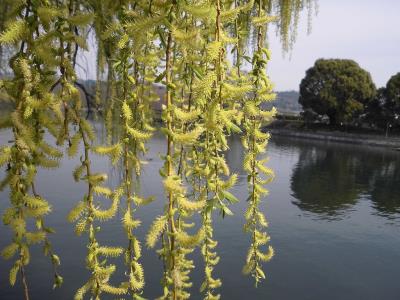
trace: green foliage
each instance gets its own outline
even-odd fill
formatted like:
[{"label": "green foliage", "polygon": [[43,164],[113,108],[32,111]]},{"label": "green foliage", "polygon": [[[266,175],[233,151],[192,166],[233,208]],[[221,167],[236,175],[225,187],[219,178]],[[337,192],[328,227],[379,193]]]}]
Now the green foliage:
[{"label": "green foliage", "polygon": [[400,73],[397,73],[391,77],[387,83],[386,88],[386,97],[388,98],[388,102],[391,104],[395,105],[396,107],[400,106]]},{"label": "green foliage", "polygon": [[348,122],[363,111],[365,106],[376,96],[376,89],[369,73],[360,68],[358,64],[350,60],[330,59],[328,60],[320,59],[315,62],[313,67],[306,71],[306,76],[302,81],[300,85],[300,96],[299,101],[304,109],[311,109],[318,114],[323,115],[328,115],[331,125],[337,125],[343,122]]},{"label": "green foliage", "polygon": [[385,101],[384,102],[384,107],[388,117],[392,124],[396,124],[396,125],[400,124],[399,115],[400,117],[400,73],[397,73],[390,78],[386,85],[384,92]]},{"label": "green foliage", "polygon": [[363,120],[367,122],[371,125],[380,128],[385,128],[388,126],[388,122],[392,121],[394,123],[395,112],[388,104],[387,99],[385,94],[386,88],[378,88],[376,95],[365,107],[364,111],[365,115]]},{"label": "green foliage", "polygon": [[387,130],[394,126],[396,127],[400,125],[400,119],[399,121],[400,111],[400,73],[397,73],[390,78],[385,87],[380,88],[378,89],[375,97],[366,105],[365,112],[365,116],[364,120],[368,122],[370,125]]}]

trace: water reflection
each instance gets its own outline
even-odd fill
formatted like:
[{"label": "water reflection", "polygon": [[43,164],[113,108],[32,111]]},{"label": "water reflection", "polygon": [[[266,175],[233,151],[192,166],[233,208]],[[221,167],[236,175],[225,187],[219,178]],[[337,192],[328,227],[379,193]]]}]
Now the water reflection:
[{"label": "water reflection", "polygon": [[283,138],[274,138],[275,145],[281,147],[293,147],[299,152],[298,161],[293,170],[291,177],[291,184],[292,196],[296,199],[291,202],[305,212],[309,213],[318,218],[334,220],[345,218],[360,201],[372,201],[372,207],[377,215],[390,219],[400,219],[400,156],[398,152],[385,149],[358,146],[327,143],[315,141],[314,142]]},{"label": "water reflection", "polygon": [[[349,145],[332,144],[273,136],[267,155],[271,158],[269,165],[276,171],[277,177],[268,187],[272,192],[263,206],[270,222],[269,230],[277,255],[266,267],[269,279],[255,290],[252,279],[240,276],[249,242],[248,236],[243,233],[243,214],[248,204],[244,200],[231,207],[236,215],[223,219],[215,217],[215,235],[219,242],[217,249],[222,258],[216,270],[225,283],[221,286],[222,299],[236,300],[243,299],[295,299],[299,300],[376,299],[395,300],[399,296],[400,256],[400,236],[396,225],[400,224],[400,153],[377,148],[371,149]],[[66,222],[67,214],[85,192],[85,186],[74,182],[71,174],[80,157],[69,159],[66,155],[61,162],[61,168],[54,170],[39,170],[37,187],[44,196],[51,201],[54,211],[46,217],[46,222],[58,232],[51,238],[62,261],[61,270],[65,280],[61,289],[52,290],[51,267],[46,258],[41,255],[39,246],[32,247],[32,260],[27,272],[33,299],[72,299],[74,292],[88,276],[84,263],[86,253],[85,238],[76,236],[72,225]],[[142,222],[136,233],[142,241],[151,223],[164,209],[165,195],[158,170],[163,166],[159,154],[165,153],[165,137],[158,133],[149,142],[149,151],[145,158],[149,162],[144,167],[140,185],[141,195],[157,197],[155,201],[137,211],[137,216]],[[162,264],[155,251],[144,247],[142,261],[145,269],[146,283],[144,295],[147,299],[154,299],[163,293],[159,284],[162,271]],[[245,199],[247,195],[246,175],[242,170],[242,147],[239,138],[232,138],[226,157],[232,171],[239,174],[239,183],[233,191],[239,199]],[[123,215],[119,214],[116,218],[103,225],[98,238],[113,246],[125,245],[126,241],[120,222]],[[0,259],[0,300],[20,299],[21,293],[19,287],[10,288],[7,277],[11,262]],[[92,155],[93,165],[96,171],[109,171],[109,185],[118,186],[121,175],[120,165],[112,166],[108,158]],[[191,275],[194,283],[191,292],[194,300],[201,299],[199,292],[203,274],[200,254],[197,250],[192,257],[198,265]],[[99,143],[117,138],[118,128],[115,122],[110,138],[101,120],[93,120],[97,130]],[[114,278],[116,284],[126,279],[124,261],[113,258],[118,267]],[[6,246],[11,238],[9,230],[1,226],[0,250]],[[0,197],[0,214],[8,205],[8,191],[2,191]],[[11,132],[0,130],[0,143],[11,139]],[[299,209],[311,218],[298,217]],[[0,173],[0,179],[4,174],[4,168]],[[327,222],[332,219],[341,221]]]},{"label": "water reflection", "polygon": [[356,187],[354,170],[351,166],[354,164],[354,159],[348,155],[344,156],[332,149],[328,149],[325,151],[320,151],[314,148],[307,148],[300,150],[299,161],[294,170],[291,179],[291,188],[296,199],[293,203],[303,210],[336,218],[341,215],[353,205],[357,202],[359,192]]},{"label": "water reflection", "polygon": [[370,190],[371,198],[373,202],[374,208],[377,210],[378,214],[387,217],[391,219],[395,218],[399,218],[400,210],[400,169],[399,165],[400,161],[398,159],[391,162],[387,163],[378,171],[376,173],[372,181],[372,186]]}]

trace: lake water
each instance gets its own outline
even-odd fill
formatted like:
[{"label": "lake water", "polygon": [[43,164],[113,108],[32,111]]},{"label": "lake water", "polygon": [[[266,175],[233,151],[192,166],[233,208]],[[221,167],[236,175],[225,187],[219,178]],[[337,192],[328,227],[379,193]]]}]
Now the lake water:
[{"label": "lake water", "polygon": [[[234,215],[223,219],[215,217],[215,236],[219,243],[217,250],[221,257],[215,273],[224,281],[220,291],[223,299],[261,299],[332,300],[377,299],[394,300],[400,297],[400,152],[383,149],[313,141],[274,136],[269,147],[270,166],[276,171],[276,179],[269,186],[270,194],[262,208],[268,217],[270,224],[269,231],[276,254],[272,261],[264,266],[268,278],[256,290],[251,279],[242,275],[241,271],[249,242],[242,229],[246,195],[246,176],[242,170],[242,150],[239,139],[231,139],[231,151],[226,155],[232,171],[239,174],[239,182],[233,193],[243,201],[233,206]],[[84,261],[87,236],[77,237],[73,231],[73,225],[66,221],[66,215],[86,191],[85,187],[74,182],[71,174],[78,160],[63,158],[62,167],[56,170],[43,170],[39,172],[37,190],[53,204],[53,211],[45,220],[58,232],[51,237],[56,252],[61,258],[62,264],[60,270],[65,281],[61,289],[52,290],[51,266],[47,258],[43,258],[39,247],[33,247],[31,262],[26,271],[32,299],[70,299],[88,276]],[[156,136],[150,143],[149,162],[145,167],[141,182],[141,189],[144,195],[155,195],[158,200],[139,210],[138,217],[144,222],[137,233],[142,240],[153,218],[160,214],[165,200],[158,171],[161,166],[159,155],[165,151],[163,136]],[[151,300],[161,295],[160,281],[162,265],[153,249],[144,251],[142,261],[144,265],[146,278],[145,297]],[[110,245],[125,245],[125,239],[120,224],[121,214],[103,225],[100,240]],[[8,271],[11,263],[0,259],[0,300],[23,299],[19,283],[12,289],[8,283]],[[96,170],[109,170],[109,184],[115,186],[122,174],[104,158],[92,157]],[[192,299],[202,299],[198,292],[202,276],[202,263],[198,251],[193,255],[198,267],[192,273],[193,282]],[[9,229],[0,224],[0,248],[9,243],[11,235]],[[4,191],[0,193],[0,213],[8,206],[8,192]],[[10,132],[0,130],[0,145],[10,140]],[[113,282],[119,282],[125,277],[121,270],[114,275]],[[122,270],[123,266],[117,258],[118,269]],[[99,138],[104,134],[100,129]]]}]

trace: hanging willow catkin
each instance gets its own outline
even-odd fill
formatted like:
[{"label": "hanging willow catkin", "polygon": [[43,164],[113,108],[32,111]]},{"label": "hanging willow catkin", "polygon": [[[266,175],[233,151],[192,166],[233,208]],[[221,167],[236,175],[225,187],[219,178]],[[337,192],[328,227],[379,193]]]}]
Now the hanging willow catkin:
[{"label": "hanging willow catkin", "polygon": [[[24,289],[25,298],[29,299],[28,283],[25,268],[30,263],[30,245],[35,244],[42,244],[44,255],[50,256],[54,273],[54,286],[60,286],[64,279],[58,274],[57,267],[60,263],[47,236],[55,231],[46,225],[44,218],[51,210],[51,205],[41,196],[35,186],[37,170],[41,168],[57,168],[59,159],[62,155],[60,151],[45,141],[45,130],[52,134],[58,131],[53,121],[59,122],[61,113],[53,94],[49,92],[51,77],[47,72],[52,68],[44,63],[37,48],[45,46],[41,40],[45,34],[38,34],[38,28],[42,25],[37,15],[31,15],[37,8],[37,4],[27,1],[14,8],[9,17],[7,29],[0,36],[1,45],[19,44],[19,49],[11,59],[10,64],[15,77],[2,80],[0,86],[13,101],[15,108],[10,115],[10,123],[13,134],[13,140],[11,146],[0,147],[0,165],[7,165],[6,177],[0,183],[1,189],[8,185],[10,192],[10,207],[3,213],[3,223],[11,227],[13,234],[12,243],[5,247],[1,253],[4,258],[9,259],[16,257],[9,274],[10,285],[14,285],[19,273]],[[32,218],[34,222],[34,228],[30,225]],[[49,119],[49,115],[53,115],[54,120]]]},{"label": "hanging willow catkin", "polygon": [[246,150],[243,165],[244,170],[248,173],[248,178],[249,194],[248,201],[249,205],[245,213],[246,223],[244,227],[245,231],[251,233],[251,244],[247,254],[246,263],[243,270],[244,274],[250,274],[255,280],[256,287],[260,280],[265,279],[265,275],[260,263],[269,261],[274,254],[273,248],[269,245],[266,253],[260,247],[267,245],[270,239],[264,229],[269,225],[260,209],[260,204],[263,196],[269,193],[263,186],[272,180],[274,176],[273,171],[263,165],[268,159],[259,159],[259,156],[265,152],[270,134],[262,132],[262,126],[272,121],[276,110],[266,111],[262,109],[263,103],[274,100],[275,95],[272,91],[272,85],[267,76],[265,71],[267,62],[270,58],[269,50],[265,46],[265,24],[275,21],[277,19],[263,15],[264,8],[261,0],[258,0],[257,16],[252,18],[252,22],[257,29],[257,47],[254,51],[252,65],[253,63],[252,77],[254,92],[244,103],[244,126],[246,134],[243,138],[243,145]]}]

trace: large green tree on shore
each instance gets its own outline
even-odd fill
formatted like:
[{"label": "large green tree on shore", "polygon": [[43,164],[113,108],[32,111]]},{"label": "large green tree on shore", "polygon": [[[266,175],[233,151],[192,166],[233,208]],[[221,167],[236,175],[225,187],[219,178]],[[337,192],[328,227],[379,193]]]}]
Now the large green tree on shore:
[{"label": "large green tree on shore", "polygon": [[364,106],[372,100],[376,94],[376,88],[369,73],[363,69],[355,61],[344,59],[320,59],[315,62],[313,67],[307,70],[305,78],[301,81],[300,88],[300,96],[299,101],[304,109],[310,109],[320,115],[327,115],[331,125],[337,125],[343,122],[350,122],[359,114],[364,110]]}]

